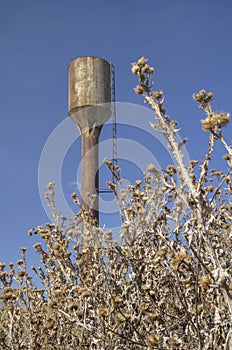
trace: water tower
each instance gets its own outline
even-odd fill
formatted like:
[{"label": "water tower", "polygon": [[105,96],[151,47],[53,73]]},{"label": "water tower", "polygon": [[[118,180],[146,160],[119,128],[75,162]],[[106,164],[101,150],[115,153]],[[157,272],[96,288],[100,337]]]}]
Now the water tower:
[{"label": "water tower", "polygon": [[[111,115],[111,64],[101,58],[93,57],[81,57],[71,61],[69,68],[69,78],[68,111],[69,115],[78,127],[81,134],[82,142],[82,208],[88,211],[91,210],[92,215],[98,223],[99,217],[99,210],[98,195],[97,191],[99,187],[99,177],[98,173],[99,157],[98,143],[101,130],[103,125]],[[91,201],[87,193],[91,195],[96,195],[92,208],[90,208]]]}]

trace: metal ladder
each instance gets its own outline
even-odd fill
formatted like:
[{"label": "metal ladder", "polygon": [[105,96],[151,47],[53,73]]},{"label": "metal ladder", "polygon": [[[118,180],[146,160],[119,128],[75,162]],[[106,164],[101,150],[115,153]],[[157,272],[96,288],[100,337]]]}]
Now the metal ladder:
[{"label": "metal ladder", "polygon": [[[118,165],[117,154],[117,130],[116,111],[115,91],[115,68],[112,62],[112,59],[110,59],[110,65],[111,85],[111,105],[112,115],[111,113],[112,121],[112,160],[113,170]],[[99,193],[112,193],[111,189],[104,188],[100,188],[96,190]],[[112,181],[116,186],[117,184],[114,176],[112,174]]]},{"label": "metal ladder", "polygon": [[[110,60],[111,74],[111,94],[112,122],[112,160],[113,168],[114,170],[117,165],[118,167],[117,152],[117,131],[116,110],[115,91],[115,68],[112,62],[112,60]],[[113,176],[112,181],[115,185],[116,183],[115,178]]]}]

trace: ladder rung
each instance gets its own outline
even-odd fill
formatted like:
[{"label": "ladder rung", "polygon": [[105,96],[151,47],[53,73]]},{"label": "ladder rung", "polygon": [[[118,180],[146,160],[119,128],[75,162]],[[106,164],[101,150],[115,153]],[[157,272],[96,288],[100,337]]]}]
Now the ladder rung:
[{"label": "ladder rung", "polygon": [[100,189],[96,189],[97,193],[110,193],[114,192],[110,189],[98,188]]}]

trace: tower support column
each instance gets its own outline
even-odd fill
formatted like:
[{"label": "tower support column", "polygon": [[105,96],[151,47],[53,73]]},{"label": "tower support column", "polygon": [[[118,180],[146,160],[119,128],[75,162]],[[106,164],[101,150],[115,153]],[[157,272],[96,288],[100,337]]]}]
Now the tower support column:
[{"label": "tower support column", "polygon": [[82,191],[82,208],[90,213],[90,214],[95,220],[98,225],[99,222],[99,203],[97,190],[99,187],[99,173],[98,169],[99,163],[99,155],[98,144],[100,131],[100,127],[94,127],[91,129],[87,129],[82,131]]}]

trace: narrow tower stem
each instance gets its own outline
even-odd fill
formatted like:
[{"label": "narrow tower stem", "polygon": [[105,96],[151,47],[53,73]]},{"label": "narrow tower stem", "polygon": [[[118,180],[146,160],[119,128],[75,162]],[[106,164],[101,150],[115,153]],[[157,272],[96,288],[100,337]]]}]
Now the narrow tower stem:
[{"label": "narrow tower stem", "polygon": [[[97,224],[99,221],[99,205],[97,189],[99,188],[99,174],[98,170],[99,158],[98,143],[100,131],[99,127],[85,130],[82,133],[82,208],[89,212]],[[95,197],[93,200],[93,195]]]}]

